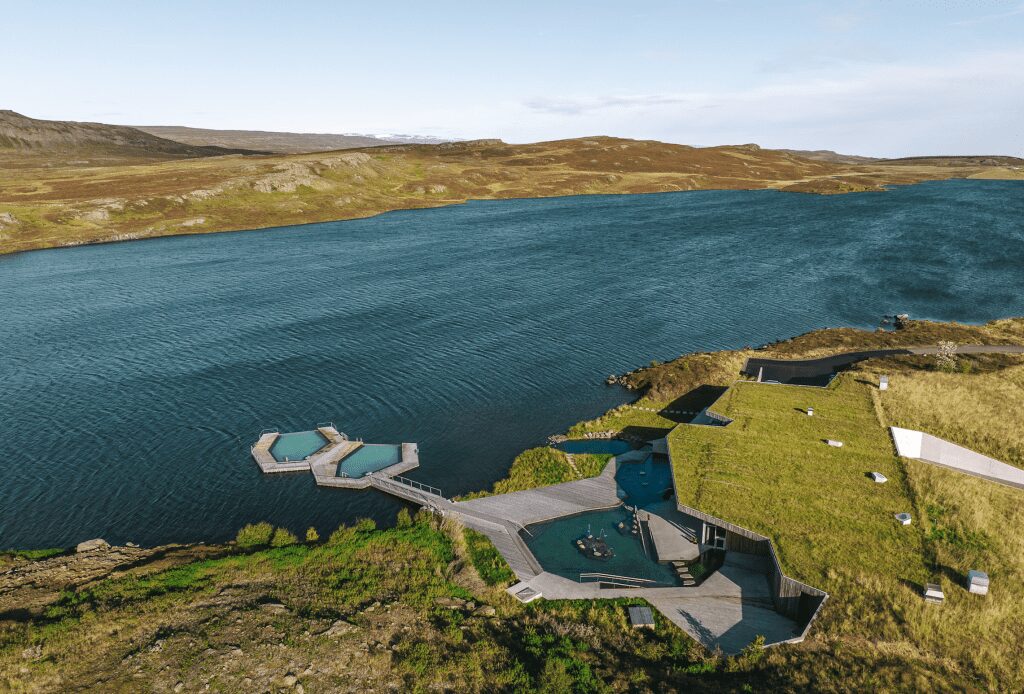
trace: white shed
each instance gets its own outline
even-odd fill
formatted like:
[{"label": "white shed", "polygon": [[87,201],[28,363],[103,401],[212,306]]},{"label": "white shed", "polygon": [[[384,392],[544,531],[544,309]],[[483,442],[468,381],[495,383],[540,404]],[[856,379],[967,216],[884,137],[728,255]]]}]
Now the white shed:
[{"label": "white shed", "polygon": [[989,588],[989,578],[986,572],[978,570],[970,570],[967,574],[967,586],[970,593],[982,595],[987,595]]},{"label": "white shed", "polygon": [[926,602],[933,603],[942,603],[944,600],[944,594],[941,587],[938,583],[927,583],[925,587],[923,595]]}]

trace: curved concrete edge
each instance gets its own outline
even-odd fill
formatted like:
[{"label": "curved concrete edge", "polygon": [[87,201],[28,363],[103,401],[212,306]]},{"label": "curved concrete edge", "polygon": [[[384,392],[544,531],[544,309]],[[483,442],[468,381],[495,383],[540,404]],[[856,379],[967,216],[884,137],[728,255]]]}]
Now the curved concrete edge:
[{"label": "curved concrete edge", "polygon": [[[834,373],[838,369],[863,360],[880,357],[908,355],[933,355],[939,351],[939,345],[927,345],[886,348],[840,353],[828,356],[810,359],[796,359],[792,360],[762,357],[748,357],[741,372],[755,378],[763,368],[765,379],[779,381],[784,385],[809,385],[807,384],[788,384],[782,379],[823,377]],[[957,346],[957,354],[1024,354],[1024,345],[1001,345],[963,344]]]},{"label": "curved concrete edge", "polygon": [[1024,490],[1024,470],[924,432],[896,427],[889,427],[897,452],[900,456],[947,468],[966,474]]}]

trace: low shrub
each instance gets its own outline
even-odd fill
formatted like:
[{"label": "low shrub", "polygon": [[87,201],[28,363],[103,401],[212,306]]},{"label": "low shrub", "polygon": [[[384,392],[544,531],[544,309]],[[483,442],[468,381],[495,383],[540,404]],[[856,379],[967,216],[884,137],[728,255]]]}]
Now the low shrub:
[{"label": "low shrub", "polygon": [[298,544],[298,539],[295,534],[284,528],[277,528],[273,533],[270,541],[270,545],[275,548]]},{"label": "low shrub", "polygon": [[236,536],[236,543],[241,548],[251,548],[265,546],[269,544],[274,532],[274,528],[270,523],[264,522],[248,524],[239,530]]}]

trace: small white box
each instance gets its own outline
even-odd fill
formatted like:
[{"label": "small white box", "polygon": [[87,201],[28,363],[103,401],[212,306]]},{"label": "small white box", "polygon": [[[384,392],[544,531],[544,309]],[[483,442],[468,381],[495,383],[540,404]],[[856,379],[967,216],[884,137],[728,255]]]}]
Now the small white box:
[{"label": "small white box", "polygon": [[940,603],[944,602],[944,593],[941,587],[938,583],[928,583],[925,587],[923,595],[926,602],[933,603]]},{"label": "small white box", "polygon": [[880,377],[879,384],[879,390],[884,391],[888,389],[889,381],[888,376],[884,375]]},{"label": "small white box", "polygon": [[989,578],[987,573],[977,570],[969,570],[967,576],[967,583],[969,592],[974,594],[987,595],[989,588]]}]

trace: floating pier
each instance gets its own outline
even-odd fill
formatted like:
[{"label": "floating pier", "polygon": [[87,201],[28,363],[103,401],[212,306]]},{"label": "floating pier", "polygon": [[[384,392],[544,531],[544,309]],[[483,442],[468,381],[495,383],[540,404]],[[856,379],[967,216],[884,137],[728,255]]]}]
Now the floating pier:
[{"label": "floating pier", "polygon": [[[267,474],[304,471],[312,472],[317,486],[363,489],[373,486],[374,479],[381,480],[397,477],[419,466],[418,447],[416,443],[402,443],[397,445],[367,444],[360,440],[353,440],[330,423],[318,425],[313,431],[287,434],[274,430],[264,430],[251,448],[252,457],[263,472]],[[306,449],[319,445],[298,459],[275,455],[275,446],[281,444],[287,436],[303,436]]]}]

